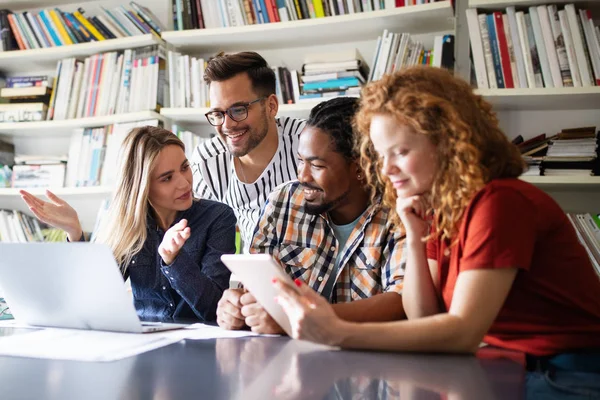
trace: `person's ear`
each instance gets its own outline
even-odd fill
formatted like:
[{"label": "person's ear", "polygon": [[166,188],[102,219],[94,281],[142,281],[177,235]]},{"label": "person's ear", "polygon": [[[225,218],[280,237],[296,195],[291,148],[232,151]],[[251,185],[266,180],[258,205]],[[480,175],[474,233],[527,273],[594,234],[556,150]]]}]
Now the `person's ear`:
[{"label": "person's ear", "polygon": [[270,94],[266,100],[267,113],[268,112],[270,117],[274,118],[277,114],[279,105],[277,96],[274,94]]},{"label": "person's ear", "polygon": [[351,169],[352,173],[354,173],[356,177],[359,181],[363,181],[365,179],[365,175],[361,167],[360,166],[358,161],[353,161],[351,165]]}]

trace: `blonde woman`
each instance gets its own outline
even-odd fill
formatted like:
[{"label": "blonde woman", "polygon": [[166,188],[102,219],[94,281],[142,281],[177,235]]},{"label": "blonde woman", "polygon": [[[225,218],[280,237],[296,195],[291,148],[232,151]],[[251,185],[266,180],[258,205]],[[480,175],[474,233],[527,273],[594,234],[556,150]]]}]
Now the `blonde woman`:
[{"label": "blonde woman", "polygon": [[[215,321],[217,303],[228,285],[230,273],[220,260],[220,255],[235,252],[235,215],[229,207],[214,201],[194,199],[192,191],[192,173],[181,140],[165,129],[147,126],[132,130],[123,141],[122,160],[111,205],[95,240],[108,245],[112,250],[125,278],[130,277],[136,310],[142,319],[191,319],[205,321]],[[83,232],[76,212],[70,205],[47,190],[49,202],[44,201],[23,190],[21,194],[33,214],[41,221],[66,231],[69,241],[83,240]]]}]

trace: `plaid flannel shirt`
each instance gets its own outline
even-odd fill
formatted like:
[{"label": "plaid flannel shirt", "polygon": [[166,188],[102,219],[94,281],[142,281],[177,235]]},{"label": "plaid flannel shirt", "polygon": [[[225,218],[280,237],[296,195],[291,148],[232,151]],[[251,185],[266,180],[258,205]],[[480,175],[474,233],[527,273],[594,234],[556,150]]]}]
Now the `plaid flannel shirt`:
[{"label": "plaid flannel shirt", "polygon": [[[343,303],[366,298],[385,292],[395,292],[401,294],[405,267],[405,260],[403,256],[404,234],[393,228],[389,220],[389,210],[381,206],[378,202],[369,206],[356,225],[343,249],[339,249],[327,215],[310,215],[303,210],[304,194],[299,181],[293,181],[279,187],[271,193],[262,211],[250,248],[251,253],[270,253],[281,265],[292,279],[300,278],[316,291],[322,293],[331,274],[337,271],[331,302]],[[339,267],[336,271],[335,262],[338,251],[342,251]]]}]

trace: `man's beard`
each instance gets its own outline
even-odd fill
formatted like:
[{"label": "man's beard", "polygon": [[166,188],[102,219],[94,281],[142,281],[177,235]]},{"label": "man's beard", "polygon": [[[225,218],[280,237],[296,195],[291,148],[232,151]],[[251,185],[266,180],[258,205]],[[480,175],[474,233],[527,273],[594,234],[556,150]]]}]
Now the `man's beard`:
[{"label": "man's beard", "polygon": [[[318,215],[326,213],[330,211],[338,206],[347,200],[350,191],[349,189],[337,198],[331,201],[325,203],[314,205],[309,203],[305,201],[303,206],[306,213],[312,215]],[[315,189],[315,188],[304,186],[311,189]]]},{"label": "man's beard", "polygon": [[249,127],[247,132],[248,138],[245,148],[239,148],[232,146],[231,147],[227,141],[226,142],[228,150],[233,156],[237,157],[241,157],[245,156],[259,145],[263,140],[266,136],[268,131],[268,123],[265,116],[262,122],[261,126],[257,129],[253,129]]}]

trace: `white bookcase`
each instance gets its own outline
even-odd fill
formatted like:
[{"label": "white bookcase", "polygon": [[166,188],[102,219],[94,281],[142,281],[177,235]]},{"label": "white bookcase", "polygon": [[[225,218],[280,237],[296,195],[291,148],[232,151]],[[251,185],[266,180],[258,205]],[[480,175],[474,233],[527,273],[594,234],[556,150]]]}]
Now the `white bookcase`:
[{"label": "white bookcase", "polygon": [[[218,51],[254,50],[260,52],[271,65],[284,65],[292,69],[301,69],[305,54],[357,48],[367,62],[371,62],[377,37],[385,29],[413,34],[428,47],[432,47],[434,35],[452,33],[456,35],[456,71],[459,76],[469,77],[469,44],[464,11],[469,6],[487,10],[501,10],[510,5],[521,7],[540,4],[568,2],[552,0],[455,0],[456,12],[449,1],[351,15],[239,27],[182,31],[166,31],[161,38],[167,45],[189,55],[208,58]],[[591,88],[482,90],[478,92],[496,108],[502,128],[510,138],[520,134],[527,138],[542,132],[551,133],[567,127],[594,125],[600,127],[600,87]],[[200,134],[212,132],[213,128],[207,124],[204,115],[206,108],[163,108],[160,113],[148,111],[136,113],[62,121],[0,124],[0,137],[14,141],[18,152],[29,154],[66,154],[72,129],[149,119],[162,119],[168,128],[173,122]],[[100,52],[139,47],[158,43],[162,40],[150,35],[45,49],[0,53],[0,70],[9,75],[26,74],[54,74],[57,60],[75,56],[83,57]],[[579,178],[547,177],[522,177],[548,191],[569,211],[597,211],[600,203],[600,177]],[[110,195],[110,188],[61,188],[54,191],[72,203],[80,215],[86,230],[92,230],[101,201]],[[100,6],[113,7],[124,3],[120,0],[82,1],[75,3],[71,0],[11,0],[3,2],[3,7],[17,11],[56,7],[68,12],[83,6],[90,15],[100,13]],[[138,0],[140,4],[149,7],[169,29],[173,28],[171,0]],[[0,208],[13,208],[28,212],[15,189],[0,189]],[[316,103],[280,104],[279,116],[306,117]],[[588,6],[591,1],[576,2]],[[33,193],[43,194],[43,189]]]},{"label": "white bookcase", "polygon": [[[558,133],[561,129],[585,126],[596,126],[600,131],[600,87],[565,88],[507,89],[477,89],[478,93],[491,103],[496,111],[502,129],[511,139],[520,134],[527,139],[542,133],[551,134]],[[580,0],[458,0],[457,4],[456,25],[456,74],[466,79],[470,76],[469,34],[464,12],[468,8],[476,8],[479,12],[488,13],[495,11],[505,11],[506,7],[513,6],[524,11],[527,7],[548,4],[560,5],[573,3],[577,6],[590,9],[596,19],[600,18],[600,1]],[[563,209],[570,212],[600,212],[600,177],[565,177],[543,176],[524,176],[523,179],[536,185],[543,189],[559,202]]]}]

